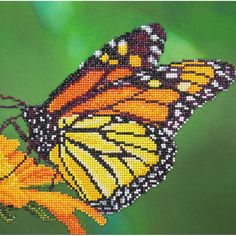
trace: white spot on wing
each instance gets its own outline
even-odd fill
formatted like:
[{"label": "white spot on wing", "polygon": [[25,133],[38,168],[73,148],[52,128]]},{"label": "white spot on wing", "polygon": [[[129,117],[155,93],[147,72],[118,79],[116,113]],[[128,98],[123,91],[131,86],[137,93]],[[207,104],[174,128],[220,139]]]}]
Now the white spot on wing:
[{"label": "white spot on wing", "polygon": [[156,35],[152,35],[151,34],[150,39],[155,42],[156,41],[160,38]]},{"label": "white spot on wing", "polygon": [[116,45],[116,42],[112,39],[109,43],[109,44],[113,49]]},{"label": "white spot on wing", "polygon": [[94,54],[95,56],[96,57],[100,57],[102,55],[102,51],[98,50],[97,51],[96,50]]},{"label": "white spot on wing", "polygon": [[152,28],[149,26],[141,26],[141,29],[144,30],[149,34],[153,33],[152,32]]}]

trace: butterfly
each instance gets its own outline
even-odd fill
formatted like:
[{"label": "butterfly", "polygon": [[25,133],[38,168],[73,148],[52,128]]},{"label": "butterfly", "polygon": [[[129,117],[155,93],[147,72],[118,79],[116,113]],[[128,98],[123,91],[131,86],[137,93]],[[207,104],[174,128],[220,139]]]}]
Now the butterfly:
[{"label": "butterfly", "polygon": [[[219,91],[226,90],[231,84],[236,75],[233,65],[217,60],[185,60],[167,65],[157,65],[163,50],[166,39],[166,33],[162,26],[156,22],[136,29],[112,40],[97,51],[59,86],[42,105],[34,106],[28,106],[21,100],[1,95],[1,99],[11,99],[16,102],[15,107],[21,107],[21,113],[18,117],[9,119],[2,125],[1,132],[11,123],[28,144],[29,150],[34,150],[39,157],[55,166],[69,186],[78,193],[80,199],[104,213],[112,213],[118,211],[134,202],[138,197],[165,179],[168,172],[172,169],[175,158],[176,148],[173,138],[182,125],[186,122],[196,108],[202,106],[205,102],[213,99]],[[28,136],[24,135],[16,121],[19,117],[23,118],[28,128]]]}]

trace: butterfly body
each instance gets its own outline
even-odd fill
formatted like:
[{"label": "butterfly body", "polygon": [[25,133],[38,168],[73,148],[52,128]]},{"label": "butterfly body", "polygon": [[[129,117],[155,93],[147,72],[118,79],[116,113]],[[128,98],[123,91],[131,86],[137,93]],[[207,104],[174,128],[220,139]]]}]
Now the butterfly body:
[{"label": "butterfly body", "polygon": [[29,146],[38,153],[40,157],[51,162],[56,167],[70,187],[76,191],[81,199],[102,212],[109,213],[118,211],[134,202],[141,195],[166,178],[166,174],[171,170],[174,162],[176,149],[173,138],[178,130],[187,120],[196,108],[213,99],[219,91],[226,90],[230,85],[235,77],[234,67],[227,63],[216,60],[184,60],[180,62],[156,66],[160,56],[163,52],[166,35],[164,29],[158,24],[151,24],[136,29],[117,38],[104,45],[102,49],[95,52],[76,72],[72,74],[50,95],[48,100],[42,106],[27,107],[22,110],[23,117],[27,124],[29,132]]},{"label": "butterfly body", "polygon": [[29,139],[29,145],[33,150],[37,152],[39,156],[45,160],[49,159],[48,158],[49,153],[51,149],[58,141],[59,134],[59,130],[57,124],[57,122],[58,118],[51,115],[47,113],[46,109],[42,106],[36,106],[32,107],[27,107],[23,109],[22,110],[22,115],[28,127]]}]

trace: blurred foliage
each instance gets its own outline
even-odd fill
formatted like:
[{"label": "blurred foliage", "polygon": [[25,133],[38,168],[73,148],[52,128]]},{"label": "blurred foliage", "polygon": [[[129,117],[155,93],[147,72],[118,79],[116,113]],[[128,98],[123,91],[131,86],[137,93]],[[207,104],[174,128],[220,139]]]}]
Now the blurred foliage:
[{"label": "blurred foliage", "polygon": [[[197,58],[221,59],[236,65],[236,55],[235,51],[236,33],[235,27],[236,17],[236,2],[31,2],[12,3],[0,2],[0,66],[1,78],[0,93],[16,96],[30,104],[39,104],[46,100],[49,93],[57,87],[69,73],[73,72],[78,66],[83,61],[97,49],[112,38],[131,30],[135,27],[153,22],[160,22],[165,28],[168,35],[164,54],[161,59],[161,63],[167,63],[184,59]],[[236,177],[235,167],[236,163],[235,153],[236,129],[236,112],[235,108],[236,88],[234,84],[227,93],[220,94],[217,99],[195,112],[193,116],[177,135],[176,139],[179,149],[174,169],[168,176],[166,181],[140,198],[135,204],[114,215],[108,216],[109,220],[107,225],[101,228],[85,216],[78,212],[82,222],[88,233],[99,234],[197,234],[236,234],[235,218],[236,208],[235,203],[236,189],[235,185]],[[0,220],[0,234],[62,234],[67,232],[64,226],[57,222],[43,222],[23,210],[13,212],[18,218],[9,226]],[[0,121],[20,111],[1,111]],[[13,129],[8,129],[8,136],[16,137]]]}]

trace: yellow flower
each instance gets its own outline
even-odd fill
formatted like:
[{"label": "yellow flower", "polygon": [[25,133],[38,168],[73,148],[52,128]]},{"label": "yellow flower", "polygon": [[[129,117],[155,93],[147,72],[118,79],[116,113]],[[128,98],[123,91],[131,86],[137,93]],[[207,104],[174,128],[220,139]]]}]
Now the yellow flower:
[{"label": "yellow flower", "polygon": [[[103,225],[106,223],[106,219],[96,210],[83,202],[68,195],[57,192],[44,192],[34,189],[26,189],[32,186],[41,186],[50,184],[55,171],[51,168],[40,164],[39,165],[35,164],[33,159],[28,157],[20,151],[16,151],[16,149],[19,145],[19,140],[10,140],[0,134],[0,203],[6,206],[12,206],[16,208],[21,208],[33,201],[43,207],[47,208],[57,219],[59,221],[66,225],[71,234],[85,234],[85,231],[74,214],[75,209],[85,213],[94,219],[98,224]],[[62,181],[60,177],[57,177],[56,182]]]}]

